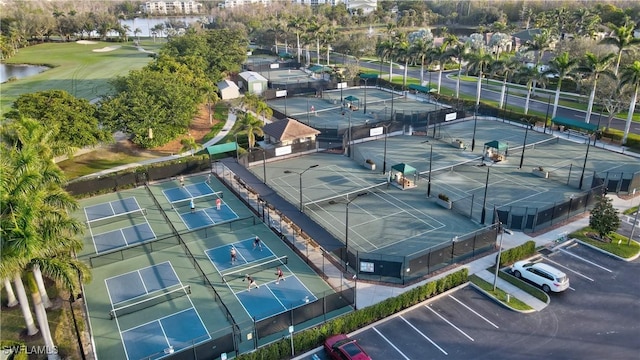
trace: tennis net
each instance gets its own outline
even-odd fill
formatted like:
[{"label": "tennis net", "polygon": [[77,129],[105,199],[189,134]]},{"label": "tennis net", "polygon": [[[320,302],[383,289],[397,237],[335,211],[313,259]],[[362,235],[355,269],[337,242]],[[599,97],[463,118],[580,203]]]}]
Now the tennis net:
[{"label": "tennis net", "polygon": [[223,194],[222,190],[217,192],[214,192],[193,197],[192,198],[182,199],[171,202],[172,208],[177,209],[190,207],[190,204],[192,200],[197,203],[198,202],[203,202],[214,201],[217,199],[223,199]]},{"label": "tennis net", "polygon": [[304,204],[304,208],[315,209],[319,209],[323,207],[332,205],[337,204],[344,204],[349,201],[358,196],[380,189],[387,186],[387,181],[377,184],[366,187],[353,191],[324,198],[316,200],[311,201]]},{"label": "tennis net", "polygon": [[140,208],[135,210],[127,212],[120,213],[113,215],[92,220],[87,220],[86,222],[87,226],[93,228],[117,222],[121,220],[128,219],[132,219],[138,217],[146,216],[147,212],[145,208]]},{"label": "tennis net", "polygon": [[260,263],[254,264],[222,274],[223,282],[227,283],[236,280],[244,278],[246,275],[250,275],[266,270],[280,266],[285,266],[288,262],[288,256],[283,256],[281,257],[276,257]]},{"label": "tennis net", "polygon": [[112,309],[109,313],[109,315],[112,320],[117,317],[121,317],[125,315],[140,311],[147,308],[184,296],[191,293],[190,285],[182,286],[164,293],[153,296],[136,302]]}]

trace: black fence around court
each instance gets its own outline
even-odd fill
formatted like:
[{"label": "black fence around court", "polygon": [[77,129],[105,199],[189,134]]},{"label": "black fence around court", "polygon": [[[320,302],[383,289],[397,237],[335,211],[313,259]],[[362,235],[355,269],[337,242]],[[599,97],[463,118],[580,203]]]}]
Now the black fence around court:
[{"label": "black fence around court", "polygon": [[[498,232],[498,226],[493,224],[474,232],[452,238],[451,242],[445,242],[407,256],[395,256],[384,254],[359,251],[355,252],[348,251],[346,255],[347,263],[354,268],[357,278],[371,281],[401,284],[406,284],[423,279],[428,275],[440,269],[490,251],[495,248]],[[334,251],[335,256],[345,260],[345,247]]]}]

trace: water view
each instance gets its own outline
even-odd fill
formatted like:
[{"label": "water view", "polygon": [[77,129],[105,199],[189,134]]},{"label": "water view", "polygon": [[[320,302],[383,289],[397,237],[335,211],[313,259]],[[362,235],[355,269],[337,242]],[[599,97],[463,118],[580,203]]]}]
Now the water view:
[{"label": "water view", "polygon": [[10,78],[20,79],[28,77],[39,73],[48,70],[49,68],[45,66],[40,66],[17,64],[0,64],[0,83],[6,83]]}]

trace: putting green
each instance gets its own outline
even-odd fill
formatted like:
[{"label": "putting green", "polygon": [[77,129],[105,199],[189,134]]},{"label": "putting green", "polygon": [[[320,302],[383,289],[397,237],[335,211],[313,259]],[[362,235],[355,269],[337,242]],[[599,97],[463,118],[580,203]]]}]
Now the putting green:
[{"label": "putting green", "polygon": [[[108,82],[117,76],[124,76],[131,70],[140,69],[151,60],[149,54],[139,50],[131,43],[119,43],[97,42],[93,44],[71,42],[67,43],[49,43],[36,45],[21,49],[17,55],[7,60],[7,64],[34,64],[51,66],[50,70],[22,79],[2,84],[2,96],[0,100],[0,114],[5,114],[11,107],[16,98],[22,94],[54,89],[64,90],[77,97],[84,98],[91,100],[104,95],[108,90]],[[150,42],[143,42],[142,46],[147,50],[157,51],[164,41],[156,43]],[[114,50],[108,51],[103,51],[107,48]]]}]

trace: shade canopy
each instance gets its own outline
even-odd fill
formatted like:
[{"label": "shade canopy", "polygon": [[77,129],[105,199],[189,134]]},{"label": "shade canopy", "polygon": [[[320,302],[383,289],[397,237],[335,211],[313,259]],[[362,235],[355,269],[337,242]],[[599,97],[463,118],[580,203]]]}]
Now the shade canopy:
[{"label": "shade canopy", "polygon": [[323,65],[313,65],[315,66],[311,66],[308,70],[314,73],[331,72],[333,71],[333,68],[329,66]]},{"label": "shade canopy", "polygon": [[557,125],[561,125],[573,128],[575,129],[584,130],[588,132],[593,132],[597,130],[598,126],[594,124],[586,123],[582,121],[566,118],[558,117],[554,117],[551,121]]},{"label": "shade canopy", "polygon": [[351,95],[346,97],[343,99],[350,102],[356,101],[360,101],[358,100],[360,99],[354,96]]},{"label": "shade canopy", "polygon": [[411,84],[407,86],[410,90],[414,90],[420,92],[427,93],[431,92],[432,89],[430,87],[426,86],[422,86],[415,84]]},{"label": "shade canopy", "polygon": [[228,143],[216,145],[210,146],[209,145],[206,149],[209,155],[213,155],[225,153],[232,151],[236,151],[237,149],[237,143],[235,142],[230,142]]},{"label": "shade canopy", "polygon": [[404,163],[400,163],[400,164],[393,165],[392,168],[394,170],[400,172],[406,176],[407,175],[412,174],[416,172],[416,169],[409,165]]},{"label": "shade canopy", "polygon": [[500,151],[508,149],[508,144],[495,140],[493,141],[491,141],[484,144],[485,147],[494,148]]}]

